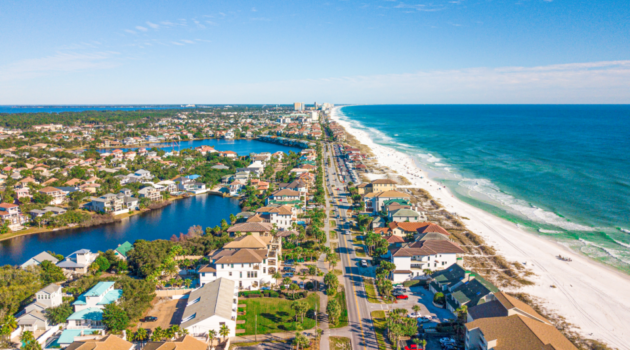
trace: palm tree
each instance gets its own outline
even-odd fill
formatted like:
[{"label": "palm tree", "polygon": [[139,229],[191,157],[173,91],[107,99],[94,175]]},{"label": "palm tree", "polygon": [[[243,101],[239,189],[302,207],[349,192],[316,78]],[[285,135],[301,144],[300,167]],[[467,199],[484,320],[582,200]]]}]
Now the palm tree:
[{"label": "palm tree", "polygon": [[276,280],[276,284],[278,287],[281,278],[282,278],[281,272],[277,271],[271,276]]},{"label": "palm tree", "polygon": [[212,347],[214,339],[216,338],[217,334],[218,333],[214,330],[212,329],[208,331],[208,340],[209,338],[210,346]]},{"label": "palm tree", "polygon": [[158,328],[155,328],[152,334],[150,339],[153,341],[161,341],[164,337],[164,332],[161,327],[156,327]]},{"label": "palm tree", "polygon": [[226,342],[227,340],[227,336],[229,336],[230,332],[230,331],[229,327],[225,324],[223,324],[220,329],[219,334],[224,337],[224,341]]},{"label": "palm tree", "polygon": [[25,345],[30,347],[31,343],[35,341],[35,338],[32,332],[30,331],[24,331],[22,334],[20,339]]},{"label": "palm tree", "polygon": [[144,328],[139,328],[135,333],[133,336],[134,340],[136,341],[140,341],[142,346],[144,345],[144,341],[148,338],[148,334],[146,329]]},{"label": "palm tree", "polygon": [[421,309],[422,308],[418,305],[414,305],[412,308],[413,310],[416,314],[417,315]]}]

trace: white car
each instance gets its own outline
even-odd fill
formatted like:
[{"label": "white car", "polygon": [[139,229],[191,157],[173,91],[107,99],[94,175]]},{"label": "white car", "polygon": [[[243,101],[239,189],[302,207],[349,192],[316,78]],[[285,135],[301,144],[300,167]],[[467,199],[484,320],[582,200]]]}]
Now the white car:
[{"label": "white car", "polygon": [[424,323],[431,322],[431,318],[423,316],[419,317],[418,318],[418,323]]},{"label": "white car", "polygon": [[421,314],[419,313],[412,312],[408,314],[407,317],[412,318],[417,318],[421,317]]},{"label": "white car", "polygon": [[361,266],[364,267],[368,267],[367,262],[367,260],[363,259],[365,260],[361,260]]}]

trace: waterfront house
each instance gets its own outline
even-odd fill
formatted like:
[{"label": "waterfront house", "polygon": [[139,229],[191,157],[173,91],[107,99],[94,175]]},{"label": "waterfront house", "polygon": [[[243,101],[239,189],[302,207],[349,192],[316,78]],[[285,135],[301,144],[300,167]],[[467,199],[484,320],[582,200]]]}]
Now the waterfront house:
[{"label": "waterfront house", "polygon": [[93,253],[89,250],[85,249],[81,249],[72,253],[64,258],[65,259],[55,264],[66,272],[70,274],[83,274],[87,273],[89,267],[96,259],[98,255]]},{"label": "waterfront house", "polygon": [[235,336],[238,299],[238,292],[235,281],[225,278],[219,278],[211,282],[205,283],[202,287],[195,290],[190,293],[186,307],[182,316],[180,327],[185,330],[192,336],[203,337],[207,336],[209,330],[219,330],[222,325],[226,325],[230,330],[230,337]]},{"label": "waterfront house", "polygon": [[122,260],[127,260],[127,254],[132,248],[133,250],[133,245],[129,242],[127,241],[122,244],[119,244],[115,250],[114,248],[114,255],[118,258]]},{"label": "waterfront house", "polygon": [[494,293],[494,300],[471,307],[467,309],[467,322],[471,322],[478,319],[496,317],[505,317],[515,315],[520,315],[549,325],[553,324],[551,322],[539,314],[530,306],[518,299],[503,292]]},{"label": "waterfront house", "polygon": [[21,229],[23,224],[29,221],[29,217],[21,213],[19,206],[11,203],[0,203],[0,218],[3,224],[6,222],[8,223],[10,229],[15,230]]},{"label": "waterfront house", "polygon": [[390,251],[391,255],[391,262],[396,265],[395,270],[391,273],[391,277],[394,283],[403,282],[410,279],[425,277],[425,270],[434,270],[445,269],[457,263],[458,254],[463,254],[464,250],[454,243],[449,241],[439,240],[428,240],[426,241],[420,241],[398,248],[394,248]]},{"label": "waterfront house", "polygon": [[222,277],[235,281],[238,285],[238,289],[246,289],[255,290],[260,288],[265,283],[276,283],[272,276],[279,269],[280,263],[278,258],[281,254],[281,239],[267,234],[262,236],[258,236],[250,235],[242,236],[227,244],[221,249],[211,252],[208,256],[210,263],[199,270],[200,282],[203,285]]},{"label": "waterfront house", "polygon": [[125,213],[129,211],[124,204],[124,196],[117,195],[109,193],[97,198],[92,197],[91,201],[85,205],[86,209],[98,212],[105,213],[111,213],[114,215]]},{"label": "waterfront house", "polygon": [[38,266],[44,261],[48,261],[52,263],[52,264],[56,264],[59,260],[58,259],[47,252],[42,252],[31,258],[21,265],[19,266],[24,269],[30,266]]},{"label": "waterfront house", "polygon": [[518,350],[544,349],[563,350],[577,350],[577,348],[559,331],[553,326],[520,314],[515,314],[510,316],[500,317],[481,318],[465,324],[466,331],[465,340],[465,350],[472,350],[482,349],[487,350],[499,350],[503,349]]},{"label": "waterfront house", "polygon": [[162,196],[160,191],[153,187],[149,186],[139,190],[138,193],[139,198],[147,198],[151,201],[160,201],[162,200]]},{"label": "waterfront house", "polygon": [[60,215],[66,213],[67,210],[63,208],[54,207],[50,206],[48,206],[41,209],[34,209],[29,212],[33,221],[35,218],[44,216],[46,214],[50,212],[51,216],[55,216]]},{"label": "waterfront house", "polygon": [[364,199],[366,210],[371,211],[375,214],[381,211],[386,203],[391,203],[392,200],[398,200],[408,202],[411,197],[410,195],[406,193],[393,190],[387,190],[389,191],[377,192],[372,192],[365,195]]},{"label": "waterfront house", "polygon": [[56,307],[62,304],[62,290],[61,286],[54,284],[50,284],[36,293],[35,294],[35,301],[25,307],[25,308],[18,316],[16,320],[18,325],[22,331],[28,331],[35,332],[39,330],[48,330],[50,327],[48,320],[45,314],[45,310],[49,308]]},{"label": "waterfront house", "polygon": [[397,184],[394,180],[386,179],[378,179],[368,183],[363,183],[357,186],[358,194],[363,195],[370,193],[377,192],[381,192],[392,191],[396,189]]},{"label": "waterfront house", "polygon": [[400,208],[402,209],[397,209],[393,211],[389,211],[388,215],[389,221],[396,222],[423,222],[427,220],[425,213],[420,212],[410,209],[404,208]]},{"label": "waterfront house", "polygon": [[461,284],[469,280],[470,273],[472,272],[464,270],[464,268],[458,264],[454,264],[447,268],[448,269],[439,270],[431,274],[431,281],[429,285],[429,290],[433,293],[441,292],[446,294],[451,292]]},{"label": "waterfront house", "polygon": [[218,153],[220,157],[226,157],[231,159],[235,159],[239,156],[238,155],[236,152],[230,151],[220,151]]},{"label": "waterfront house", "polygon": [[167,192],[170,194],[175,193],[178,191],[177,187],[177,183],[171,180],[164,180],[157,183],[156,184],[157,186],[161,186],[162,190]]},{"label": "waterfront house", "polygon": [[240,192],[245,188],[246,184],[244,181],[240,180],[236,180],[231,183],[230,184],[229,188],[229,192],[231,196],[236,196],[240,195]]},{"label": "waterfront house", "polygon": [[389,222],[389,229],[392,234],[404,237],[412,235],[414,236],[414,240],[448,240],[450,236],[450,233],[439,225],[428,222]]},{"label": "waterfront house", "polygon": [[446,295],[446,308],[452,312],[465,305],[469,308],[495,299],[493,293],[499,292],[498,288],[491,283],[475,273],[470,273],[467,280],[453,289],[451,293]]}]

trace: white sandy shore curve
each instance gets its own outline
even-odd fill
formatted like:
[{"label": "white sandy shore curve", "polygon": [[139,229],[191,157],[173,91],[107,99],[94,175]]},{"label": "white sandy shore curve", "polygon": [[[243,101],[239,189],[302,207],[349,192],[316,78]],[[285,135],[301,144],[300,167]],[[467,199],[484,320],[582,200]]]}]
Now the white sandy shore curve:
[{"label": "white sandy shore curve", "polygon": [[[616,348],[630,350],[630,276],[622,273],[579,254],[556,242],[544,237],[525,231],[514,224],[461,201],[448,192],[446,188],[427,178],[426,173],[418,168],[411,157],[393,149],[374,143],[366,132],[354,128],[347,122],[339,118],[337,107],[332,114],[332,118],[338,122],[362,143],[371,148],[379,164],[388,168],[407,178],[413,185],[426,190],[448,210],[469,219],[464,222],[470,230],[480,235],[509,261],[527,262],[527,266],[537,275],[534,279],[536,285],[524,287],[519,290],[544,300],[546,309],[553,310],[580,328],[580,332],[586,337],[603,341]],[[564,262],[556,258],[558,254],[572,258],[572,262]]]}]

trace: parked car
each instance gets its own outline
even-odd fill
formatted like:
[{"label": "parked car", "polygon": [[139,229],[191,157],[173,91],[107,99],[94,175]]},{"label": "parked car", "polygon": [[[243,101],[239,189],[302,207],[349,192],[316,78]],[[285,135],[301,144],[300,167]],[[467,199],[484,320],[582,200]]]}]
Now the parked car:
[{"label": "parked car", "polygon": [[271,288],[269,287],[262,287],[261,290],[266,291],[267,290],[271,290]]},{"label": "parked car", "polygon": [[362,261],[361,259],[361,266],[364,267],[368,267],[367,260],[363,259]]},{"label": "parked car", "polygon": [[157,321],[157,317],[153,316],[147,316],[142,319],[141,318],[141,322],[152,322]]},{"label": "parked car", "polygon": [[421,314],[419,313],[412,312],[408,314],[407,317],[412,318],[417,318],[421,317]]},{"label": "parked car", "polygon": [[288,273],[283,274],[283,278],[289,277],[290,278],[291,278],[295,275],[291,272],[286,272]]},{"label": "parked car", "polygon": [[431,322],[431,318],[423,316],[418,318],[418,323],[424,323]]},{"label": "parked car", "polygon": [[290,260],[285,261],[285,264],[286,266],[290,266],[294,264],[294,260],[292,259]]},{"label": "parked car", "polygon": [[301,281],[299,283],[299,287],[302,289],[304,289],[305,284],[303,283],[305,282]]},{"label": "parked car", "polygon": [[408,296],[403,294],[399,295],[396,295],[397,300],[398,299],[402,299],[404,300],[408,299]]}]

